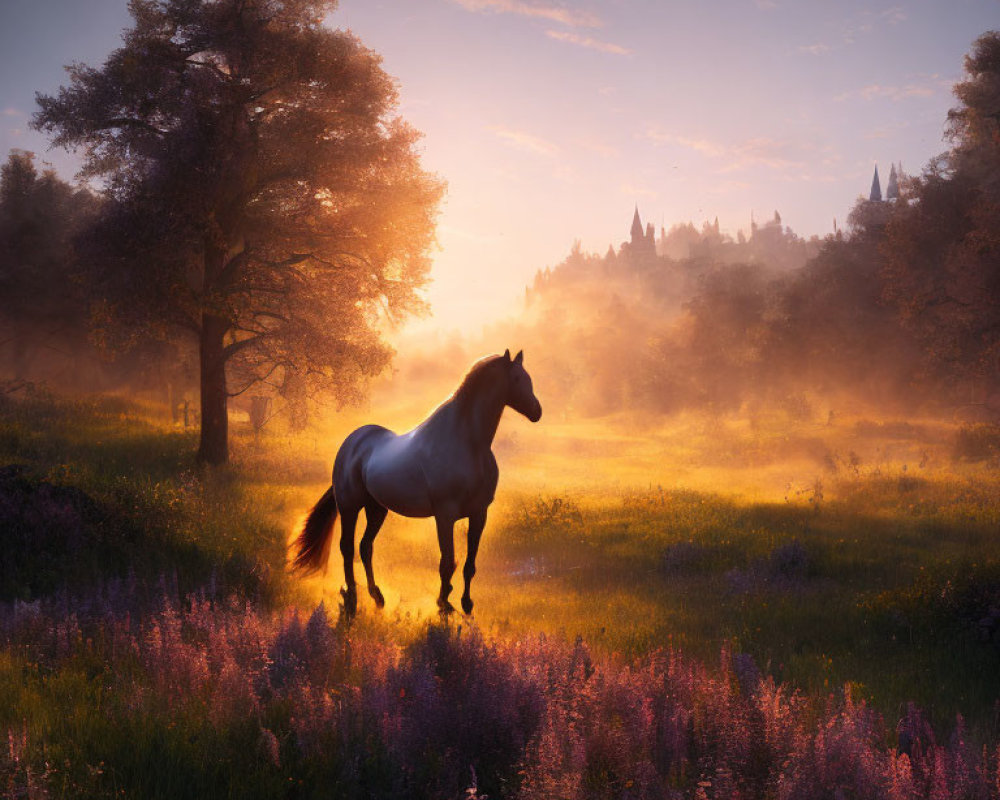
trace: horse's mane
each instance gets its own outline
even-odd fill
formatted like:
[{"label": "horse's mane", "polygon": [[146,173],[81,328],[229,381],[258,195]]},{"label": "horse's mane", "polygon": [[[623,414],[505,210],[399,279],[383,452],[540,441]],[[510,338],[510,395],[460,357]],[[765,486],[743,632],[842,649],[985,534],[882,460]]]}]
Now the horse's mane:
[{"label": "horse's mane", "polygon": [[473,365],[453,395],[453,399],[460,407],[467,407],[472,398],[477,395],[485,383],[491,379],[495,367],[506,361],[503,355],[485,357]]}]

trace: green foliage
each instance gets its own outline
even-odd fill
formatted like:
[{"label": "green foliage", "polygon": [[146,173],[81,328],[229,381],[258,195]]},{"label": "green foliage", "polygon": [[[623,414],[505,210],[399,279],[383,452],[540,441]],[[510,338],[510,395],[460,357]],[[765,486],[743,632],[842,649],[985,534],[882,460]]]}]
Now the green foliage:
[{"label": "green foliage", "polygon": [[[174,575],[181,593],[191,592],[211,579],[249,596],[277,596],[284,593],[284,532],[274,521],[261,516],[261,497],[238,480],[238,474],[224,470],[195,470],[191,458],[192,434],[166,431],[152,422],[142,409],[116,398],[71,401],[44,397],[30,402],[0,398],[0,463],[25,465],[24,472],[5,483],[5,525],[1,537],[7,551],[0,597],[31,599],[59,588],[74,593],[95,587],[109,579],[129,578],[150,594],[158,591],[160,576]],[[276,488],[273,495],[279,502],[283,492]]]}]

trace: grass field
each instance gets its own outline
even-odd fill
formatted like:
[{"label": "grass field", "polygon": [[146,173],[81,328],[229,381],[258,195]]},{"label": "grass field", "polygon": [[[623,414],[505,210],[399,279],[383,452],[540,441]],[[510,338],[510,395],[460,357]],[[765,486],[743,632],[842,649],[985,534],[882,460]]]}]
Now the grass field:
[{"label": "grass field", "polygon": [[[285,571],[286,544],[326,485],[336,445],[357,419],[344,414],[324,433],[255,435],[237,421],[232,467],[202,472],[193,468],[194,435],[168,426],[155,406],[111,398],[72,400],[40,396],[5,401],[0,411],[0,464],[24,464],[20,475],[1,478],[32,499],[3,533],[0,722],[9,739],[0,763],[0,791],[21,795],[230,796],[582,796],[836,796],[925,796],[943,781],[949,797],[996,794],[1000,661],[1000,485],[994,429],[933,421],[877,421],[860,414],[823,415],[821,421],[775,413],[745,418],[573,421],[504,419],[496,445],[502,483],[480,551],[475,618],[439,623],[434,612],[437,554],[431,522],[390,517],[375,545],[376,572],[388,606],[378,613],[362,593],[361,614],[349,629],[338,617],[340,572],[301,581]],[[403,408],[383,422],[405,428],[419,419]],[[954,737],[958,713],[967,727]]]}]

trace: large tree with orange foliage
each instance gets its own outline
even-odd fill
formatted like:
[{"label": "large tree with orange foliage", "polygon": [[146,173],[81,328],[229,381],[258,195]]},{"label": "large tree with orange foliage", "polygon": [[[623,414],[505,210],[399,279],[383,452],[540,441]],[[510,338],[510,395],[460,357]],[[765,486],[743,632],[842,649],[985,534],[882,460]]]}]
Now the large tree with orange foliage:
[{"label": "large tree with orange foliage", "polygon": [[418,311],[422,303],[415,290],[425,282],[441,184],[419,165],[415,131],[394,116],[397,96],[393,80],[381,69],[379,57],[347,32],[331,29],[325,22],[336,0],[130,0],[134,25],[101,68],[69,67],[70,83],[54,96],[39,96],[35,126],[54,135],[55,144],[85,149],[85,175],[104,178],[109,202],[90,239],[90,255],[103,303],[105,327],[129,338],[154,326],[166,336],[181,328],[196,336],[200,361],[201,425],[200,460],[218,464],[228,459],[227,397],[254,380],[313,381],[344,400],[354,393],[360,379],[384,369],[392,352],[377,334],[376,317]]}]

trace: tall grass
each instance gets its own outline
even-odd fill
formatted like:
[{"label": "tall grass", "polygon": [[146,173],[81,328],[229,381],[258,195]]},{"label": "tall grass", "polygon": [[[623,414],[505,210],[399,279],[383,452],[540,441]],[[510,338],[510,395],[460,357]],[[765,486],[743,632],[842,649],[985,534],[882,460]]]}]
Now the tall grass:
[{"label": "tall grass", "polygon": [[[9,796],[263,797],[1000,798],[995,702],[1000,695],[1000,571],[995,554],[1000,482],[976,463],[933,464],[950,440],[934,425],[931,444],[905,439],[927,433],[923,428],[879,425],[873,433],[905,443],[907,466],[852,444],[808,441],[816,467],[778,498],[751,500],[699,490],[622,485],[602,493],[551,485],[502,493],[484,540],[476,583],[477,621],[426,622],[405,600],[381,616],[366,608],[352,625],[285,574],[285,544],[291,520],[319,496],[329,463],[304,441],[262,439],[236,427],[233,467],[196,470],[191,435],[160,424],[150,410],[112,398],[69,401],[43,396],[24,401],[0,400],[0,464],[23,464],[2,479],[19,506],[0,510],[17,524],[0,531],[0,793]],[[432,533],[391,518],[375,549],[384,588],[422,570],[433,583],[437,557]],[[535,456],[528,445],[507,450],[511,475]],[[935,447],[926,470],[911,456]],[[612,457],[597,454],[594,470],[607,468]]]},{"label": "tall grass", "polygon": [[293,610],[266,612],[244,600],[164,597],[159,610],[136,617],[115,603],[92,607],[85,616],[49,603],[6,607],[2,635],[7,652],[0,664],[0,726],[8,731],[7,747],[0,751],[0,784],[8,794],[268,797],[298,796],[452,798],[461,796],[594,798],[598,797],[961,798],[998,796],[997,752],[969,747],[960,728],[940,742],[918,711],[910,707],[896,732],[887,729],[880,716],[846,690],[810,699],[762,675],[751,658],[723,651],[713,667],[660,648],[630,663],[593,653],[582,641],[571,644],[544,635],[487,641],[475,627],[450,624],[420,625],[404,646],[385,640],[377,630],[336,624],[322,604],[306,617]]},{"label": "tall grass", "polygon": [[700,492],[654,490],[605,501],[523,497],[486,541],[484,557],[494,570],[481,592],[482,619],[510,631],[542,630],[583,634],[592,645],[634,659],[667,641],[698,658],[710,659],[721,644],[751,655],[775,678],[807,692],[822,694],[846,683],[883,713],[898,715],[908,702],[916,701],[942,730],[951,726],[958,711],[970,720],[978,738],[995,736],[1000,680],[1000,566],[996,553],[998,486],[989,475],[971,482],[929,477],[920,489],[900,488],[898,476],[832,482],[818,510],[812,502],[749,503]]}]

